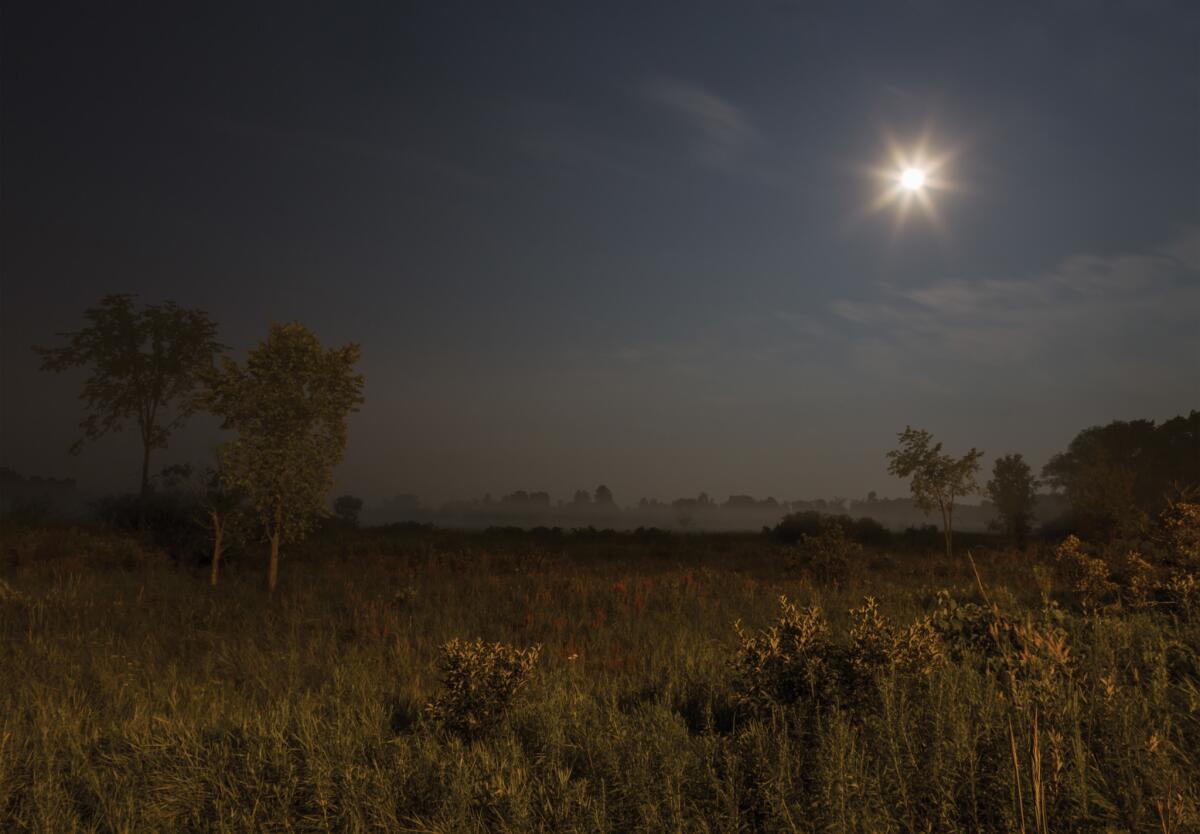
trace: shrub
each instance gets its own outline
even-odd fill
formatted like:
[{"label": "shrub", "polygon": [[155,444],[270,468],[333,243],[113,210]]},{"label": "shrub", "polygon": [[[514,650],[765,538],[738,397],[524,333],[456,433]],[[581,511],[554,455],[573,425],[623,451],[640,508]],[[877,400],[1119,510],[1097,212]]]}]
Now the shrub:
[{"label": "shrub", "polygon": [[467,739],[475,738],[493,730],[499,723],[517,695],[529,682],[540,653],[540,646],[520,649],[499,643],[485,644],[480,638],[471,643],[454,639],[442,645],[439,666],[445,691],[425,708],[429,717],[448,731]]},{"label": "shrub", "polygon": [[870,676],[890,670],[913,676],[927,676],[946,654],[940,636],[934,628],[930,616],[923,617],[902,629],[891,624],[878,610],[876,599],[868,596],[861,607],[849,611],[852,623],[849,633],[850,640],[848,659],[853,668]]},{"label": "shrub", "polygon": [[1149,603],[1155,587],[1153,567],[1135,550],[1128,550],[1123,557],[1121,568],[1118,576],[1120,596],[1123,604],[1133,609],[1145,608]]},{"label": "shrub", "polygon": [[96,503],[97,517],[110,529],[127,534],[147,535],[153,543],[174,558],[188,562],[201,563],[211,554],[210,536],[201,522],[204,517],[203,508],[191,496],[169,491],[152,491],[145,498],[131,494],[104,497]]},{"label": "shrub", "polygon": [[1173,560],[1184,565],[1195,566],[1200,565],[1200,503],[1184,501],[1176,501],[1169,504],[1159,516],[1160,531]]},{"label": "shrub", "polygon": [[1104,603],[1115,595],[1118,586],[1111,580],[1109,567],[1103,559],[1092,557],[1085,552],[1083,542],[1072,534],[1056,547],[1053,555],[1066,576],[1070,580],[1084,610],[1090,612],[1097,611]]},{"label": "shrub", "polygon": [[955,657],[959,657],[967,650],[985,655],[994,654],[997,647],[992,632],[992,624],[1000,614],[976,603],[959,603],[947,589],[938,591],[930,626],[952,650]]},{"label": "shrub", "polygon": [[830,525],[838,525],[849,539],[862,545],[879,546],[891,544],[893,535],[878,521],[869,517],[852,518],[844,514],[833,515],[811,510],[791,513],[787,515],[773,528],[763,528],[776,541],[785,544],[794,544],[800,542],[807,536],[818,536]]},{"label": "shrub", "polygon": [[1071,682],[1074,664],[1066,632],[1044,617],[1040,623],[1028,617],[1024,622],[997,624],[995,628],[1009,682],[1009,693],[1016,707],[1038,705],[1048,716],[1061,716]]},{"label": "shrub", "polygon": [[1165,585],[1164,590],[1167,601],[1184,619],[1193,619],[1200,611],[1200,582],[1194,574],[1186,573],[1179,573],[1169,579]]},{"label": "shrub", "polygon": [[852,564],[860,561],[863,551],[862,547],[847,535],[846,526],[834,518],[827,518],[822,521],[818,532],[814,535],[804,534],[801,540],[801,553],[795,565],[811,572],[814,578],[823,582],[842,582],[846,577]]},{"label": "shrub", "polygon": [[819,607],[800,609],[782,595],[778,599],[781,611],[779,618],[773,626],[756,634],[746,634],[738,621],[735,626],[740,645],[732,662],[735,691],[740,701],[753,706],[788,705],[804,700],[827,700],[834,694],[836,687],[836,671],[830,661],[833,648],[829,636],[828,624]]},{"label": "shrub", "polygon": [[757,634],[747,634],[736,624],[740,645],[733,661],[734,687],[742,703],[753,706],[838,703],[851,707],[863,707],[873,703],[881,676],[895,674],[908,679],[924,679],[945,657],[943,643],[927,616],[902,629],[893,625],[879,612],[876,601],[868,596],[861,607],[850,610],[851,621],[847,646],[836,645],[830,638],[828,624],[819,608],[799,609],[785,597],[779,597],[781,613],[775,625]]}]

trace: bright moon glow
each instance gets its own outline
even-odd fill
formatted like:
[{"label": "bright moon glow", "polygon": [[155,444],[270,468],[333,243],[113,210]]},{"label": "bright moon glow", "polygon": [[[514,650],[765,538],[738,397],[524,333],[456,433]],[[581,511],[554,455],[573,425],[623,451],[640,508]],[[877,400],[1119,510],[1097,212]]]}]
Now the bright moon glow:
[{"label": "bright moon glow", "polygon": [[906,189],[912,191],[919,189],[924,185],[925,179],[925,175],[923,171],[917,168],[908,168],[903,171],[900,179],[901,185]]},{"label": "bright moon glow", "polygon": [[933,152],[931,135],[928,129],[925,134],[906,147],[890,137],[886,137],[887,160],[881,165],[864,169],[876,181],[880,189],[874,200],[866,207],[864,213],[873,213],[890,207],[894,209],[895,224],[893,235],[904,225],[906,217],[915,211],[924,215],[940,235],[943,231],[940,214],[935,203],[937,197],[944,192],[962,190],[960,186],[948,178],[948,166],[956,155],[954,150]]}]

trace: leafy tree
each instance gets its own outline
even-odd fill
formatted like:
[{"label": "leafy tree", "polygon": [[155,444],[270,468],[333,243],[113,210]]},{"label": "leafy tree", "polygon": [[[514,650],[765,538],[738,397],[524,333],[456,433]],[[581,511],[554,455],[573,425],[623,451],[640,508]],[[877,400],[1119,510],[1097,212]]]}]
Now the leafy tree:
[{"label": "leafy tree", "polygon": [[586,490],[576,490],[572,503],[576,505],[586,505],[591,503],[591,494]]},{"label": "leafy tree", "polygon": [[898,477],[910,479],[910,490],[917,506],[928,514],[936,507],[941,514],[947,557],[952,556],[952,528],[955,499],[979,491],[975,479],[983,453],[972,447],[961,459],[942,453],[942,443],[934,443],[931,433],[906,426],[905,430],[898,435],[900,447],[887,453],[889,460],[888,472]]},{"label": "leafy tree", "polygon": [[987,495],[996,506],[1000,519],[1000,526],[1007,534],[1020,542],[1029,534],[1033,517],[1038,483],[1030,467],[1021,454],[1017,453],[998,457],[994,462],[992,479],[986,485]]},{"label": "leafy tree", "polygon": [[606,485],[601,485],[596,488],[594,495],[596,504],[602,506],[612,506],[616,503],[612,492]]},{"label": "leafy tree", "polygon": [[1117,421],[1083,430],[1072,439],[1066,451],[1053,456],[1043,468],[1042,475],[1052,487],[1063,491],[1081,528],[1092,537],[1131,534],[1145,527],[1165,506],[1170,496],[1179,490],[1200,485],[1200,411],[1192,411],[1186,416],[1178,416],[1157,425],[1151,420]]},{"label": "leafy tree", "polygon": [[108,295],[83,315],[91,323],[82,330],[58,334],[68,341],[61,347],[34,347],[43,359],[42,370],[60,372],[82,367],[91,370],[79,397],[86,403],[87,415],[80,425],[84,436],[70,448],[76,454],[85,443],[122,429],[128,420],[136,422],[142,447],[141,493],[143,504],[150,490],[150,460],[152,450],[166,448],[169,435],[199,408],[202,384],[222,346],[215,339],[217,326],[204,311],[178,307],[173,301],[136,309],[133,295]]},{"label": "leafy tree", "polygon": [[335,517],[349,526],[357,527],[359,523],[359,516],[363,507],[363,499],[348,494],[337,497],[334,502],[333,509]]},{"label": "leafy tree", "polygon": [[224,426],[238,434],[221,448],[224,482],[229,488],[242,490],[270,545],[268,588],[273,592],[277,583],[280,544],[301,539],[325,511],[325,497],[332,486],[332,470],[343,456],[347,441],[347,416],[361,405],[363,378],[353,370],[361,355],[355,343],[338,348],[324,348],[312,332],[299,323],[272,325],[268,337],[250,352],[244,367],[227,358],[214,378],[210,400],[213,411],[224,419]]}]

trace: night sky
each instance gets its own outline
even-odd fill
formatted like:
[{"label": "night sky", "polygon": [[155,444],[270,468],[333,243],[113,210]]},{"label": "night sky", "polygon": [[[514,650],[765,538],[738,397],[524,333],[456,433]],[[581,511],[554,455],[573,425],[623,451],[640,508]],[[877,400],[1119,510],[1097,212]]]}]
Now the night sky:
[{"label": "night sky", "polygon": [[[799,497],[906,493],[883,459],[905,423],[929,429],[953,451],[1023,452],[1037,468],[1082,428],[1116,419],[1166,418],[1200,406],[1200,25],[1193,4],[1135,1],[1106,3],[554,3],[201,4],[5,4],[2,25],[0,463],[27,474],[73,476],[92,489],[136,488],[140,459],[132,430],[71,455],[82,375],[43,375],[30,348],[82,324],[81,311],[112,291],[208,309],[239,357],[276,321],[301,320],[327,343],[361,342],[366,405],[354,418],[337,488],[373,498],[412,492],[429,501],[538,488],[560,498],[605,482],[622,504],[698,493]],[[869,208],[886,185],[871,170],[892,167],[889,142],[909,153],[924,139],[953,187],[927,191],[936,213]],[[202,460],[220,439],[211,418],[192,421],[155,462]]]}]

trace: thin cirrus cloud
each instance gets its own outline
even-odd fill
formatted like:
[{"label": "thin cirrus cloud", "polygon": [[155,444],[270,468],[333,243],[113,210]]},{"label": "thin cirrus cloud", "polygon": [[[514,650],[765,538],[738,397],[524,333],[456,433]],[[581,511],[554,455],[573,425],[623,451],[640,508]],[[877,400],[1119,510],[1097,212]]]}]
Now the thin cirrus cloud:
[{"label": "thin cirrus cloud", "polygon": [[[1200,368],[1183,369],[1177,362],[1182,355],[1200,361],[1195,323],[1200,320],[1200,226],[1191,226],[1162,245],[1140,252],[1072,255],[1051,269],[1027,277],[977,280],[953,279],[916,286],[883,288],[881,298],[870,300],[841,299],[832,303],[832,313],[865,341],[883,346],[916,363],[933,354],[967,365],[996,366],[1037,359],[1050,362],[1073,355],[1132,352],[1151,364],[1154,359],[1173,359],[1172,366],[1194,376]],[[1158,377],[1163,365],[1153,369]]]},{"label": "thin cirrus cloud", "polygon": [[695,83],[672,79],[659,78],[647,82],[641,90],[645,98],[686,121],[696,134],[694,153],[697,161],[708,166],[719,167],[732,163],[745,151],[756,143],[759,137],[758,131],[741,109],[726,99]]}]

